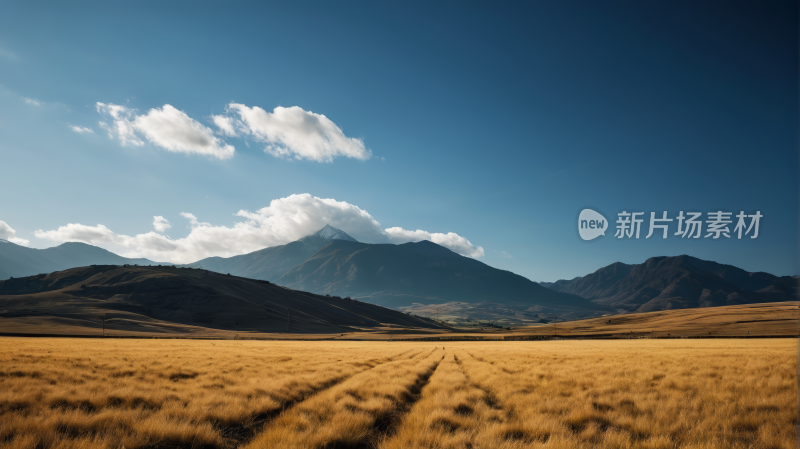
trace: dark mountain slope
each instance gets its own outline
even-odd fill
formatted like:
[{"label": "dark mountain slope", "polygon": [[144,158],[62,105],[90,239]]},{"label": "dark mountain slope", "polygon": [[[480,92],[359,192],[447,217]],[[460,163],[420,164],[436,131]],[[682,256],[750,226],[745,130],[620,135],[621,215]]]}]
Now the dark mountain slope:
[{"label": "dark mountain slope", "polygon": [[190,268],[91,266],[0,282],[0,317],[11,318],[43,316],[97,322],[100,314],[119,323],[146,323],[152,320],[217,329],[263,332],[286,332],[288,319],[290,332],[311,333],[331,333],[348,332],[358,328],[373,328],[390,325],[414,328],[443,329],[437,323],[378,306],[347,299],[327,297],[289,289],[266,282],[236,277]]},{"label": "dark mountain slope", "polygon": [[750,291],[771,290],[783,290],[791,292],[797,287],[797,278],[789,276],[780,277],[764,272],[748,272],[735,266],[709,261],[702,260],[691,256],[682,256],[687,258],[687,262],[697,267],[712,273],[720,277],[742,289]]},{"label": "dark mountain slope", "polygon": [[523,277],[507,271],[496,269],[476,260],[461,256],[428,240],[400,245],[384,244],[367,244],[335,239],[306,261],[290,270],[277,280],[278,284],[314,292],[353,296],[368,296],[371,300],[393,307],[405,306],[424,298],[432,303],[449,301],[512,303],[529,306],[538,305],[578,308],[590,311],[601,309],[596,305],[575,295],[559,293],[545,288]]},{"label": "dark mountain slope", "polygon": [[633,266],[618,262],[602,268],[586,276],[575,278],[571,280],[560,280],[554,283],[546,285],[547,287],[561,292],[574,294],[589,299],[594,299],[616,295],[616,285],[629,275]]},{"label": "dark mountain slope", "polygon": [[56,247],[44,249],[35,249],[22,246],[0,239],[0,279],[7,279],[11,277],[19,277],[62,270],[82,266],[104,264],[113,265],[135,264],[144,265],[156,263],[146,259],[133,259],[122,257],[101,248],[82,243],[74,242],[64,243]]},{"label": "dark mountain slope", "polygon": [[653,257],[642,264],[634,265],[615,263],[586,276],[567,281],[559,281],[549,285],[552,290],[576,294],[601,304],[610,306],[621,312],[643,312],[676,308],[704,307],[753,303],[790,301],[796,299],[797,280],[790,277],[778,277],[765,273],[749,273],[735,267],[702,260],[687,256],[671,257]]},{"label": "dark mountain slope", "polygon": [[287,244],[268,248],[242,255],[228,258],[214,257],[207,258],[184,266],[196,268],[200,267],[221,273],[230,273],[234,275],[256,279],[275,281],[292,268],[302,263],[323,247],[333,240],[357,241],[344,232],[327,225],[316,233]]}]

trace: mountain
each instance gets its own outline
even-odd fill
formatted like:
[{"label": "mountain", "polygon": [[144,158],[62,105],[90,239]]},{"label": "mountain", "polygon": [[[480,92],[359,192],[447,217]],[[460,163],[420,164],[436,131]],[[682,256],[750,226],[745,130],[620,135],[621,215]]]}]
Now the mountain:
[{"label": "mountain", "polygon": [[207,258],[184,266],[194,268],[202,268],[222,273],[229,273],[239,276],[263,280],[276,281],[281,276],[295,266],[304,262],[321,248],[335,240],[342,240],[356,242],[356,240],[344,232],[327,224],[320,231],[290,243],[283,245],[267,248],[243,255],[226,258],[216,257]]},{"label": "mountain", "polygon": [[0,281],[0,319],[54,320],[86,328],[99,327],[99,317],[105,314],[107,327],[119,330],[154,332],[187,332],[198,327],[208,330],[219,329],[247,332],[286,332],[288,320],[289,332],[302,333],[339,333],[390,326],[409,328],[446,329],[435,322],[378,306],[344,298],[322,296],[281,287],[268,282],[220,274],[204,270],[174,267],[97,265],[70,269],[49,274]]},{"label": "mountain", "polygon": [[35,249],[22,246],[0,239],[0,279],[7,279],[11,277],[20,277],[63,270],[70,268],[91,265],[117,265],[132,264],[147,265],[156,263],[146,259],[133,259],[122,257],[103,249],[87,244],[75,242],[64,243],[55,247],[44,249]]},{"label": "mountain", "polygon": [[358,241],[349,235],[342,231],[336,228],[329,225],[327,225],[316,233],[312,235],[326,240],[342,240],[356,242]]},{"label": "mountain", "polygon": [[448,249],[426,240],[398,245],[390,244],[369,244],[335,239],[305,261],[283,274],[276,282],[292,288],[330,294],[345,295],[367,299],[371,302],[392,307],[408,306],[416,302],[440,303],[449,301],[511,303],[523,306],[550,306],[594,310],[600,309],[590,302],[574,295],[561,294],[545,288],[523,277],[507,271],[496,269],[476,260],[459,255]]},{"label": "mountain", "polygon": [[331,226],[327,226],[318,232],[288,244],[264,249],[249,254],[227,258],[209,258],[187,265],[240,276],[266,280],[295,289],[322,294],[357,297],[368,302],[396,308],[419,303],[427,304],[453,301],[513,304],[518,309],[524,311],[531,307],[554,307],[583,316],[599,312],[603,307],[574,295],[555,292],[514,273],[496,269],[476,260],[462,256],[429,241],[401,244],[368,244],[359,242],[344,232]]},{"label": "mountain", "polygon": [[615,263],[602,268],[586,276],[545,284],[545,286],[559,292],[574,294],[612,308],[620,312],[645,312],[670,309],[788,301],[797,300],[798,279],[790,276],[779,277],[763,272],[751,273],[736,267],[683,255],[674,257],[653,257],[641,264],[633,265]]}]

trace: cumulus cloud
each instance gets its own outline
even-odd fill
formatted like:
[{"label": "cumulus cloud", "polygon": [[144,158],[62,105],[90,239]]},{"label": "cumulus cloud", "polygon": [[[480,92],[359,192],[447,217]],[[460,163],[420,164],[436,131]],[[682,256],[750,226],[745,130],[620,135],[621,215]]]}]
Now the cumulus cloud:
[{"label": "cumulus cloud", "polygon": [[0,239],[3,239],[19,245],[25,246],[29,246],[29,240],[16,237],[16,231],[12,228],[4,221],[0,221]]},{"label": "cumulus cloud", "polygon": [[172,227],[171,223],[166,219],[162,216],[154,216],[153,225],[154,229],[159,233],[163,233],[168,229]]},{"label": "cumulus cloud", "polygon": [[[371,150],[366,149],[362,139],[347,137],[342,129],[324,115],[313,113],[296,106],[288,107],[276,107],[271,113],[259,107],[251,107],[236,103],[230,103],[227,109],[229,114],[236,114],[241,124],[241,131],[266,144],[265,151],[277,157],[304,159],[320,162],[332,162],[335,157],[346,157],[365,160],[372,156]],[[223,133],[236,133],[233,120],[229,117],[214,116],[213,120]]]},{"label": "cumulus cloud", "polygon": [[143,146],[144,142],[138,137],[132,121],[135,117],[134,111],[123,106],[112,104],[106,104],[98,102],[96,105],[97,111],[102,115],[108,116],[112,122],[112,126],[104,121],[99,122],[100,126],[107,130],[110,138],[117,136],[123,146]]},{"label": "cumulus cloud", "polygon": [[235,124],[235,120],[230,117],[222,115],[212,115],[211,117],[213,122],[219,129],[221,133],[227,136],[234,137],[238,135]]},{"label": "cumulus cloud", "polygon": [[25,97],[23,97],[24,101],[29,104],[36,106],[40,106],[42,104],[39,101],[31,98]]},{"label": "cumulus cloud", "polygon": [[147,141],[169,151],[203,155],[224,159],[233,157],[235,148],[221,139],[218,135],[228,137],[251,136],[265,145],[264,152],[282,158],[323,162],[331,162],[337,157],[346,157],[363,160],[371,158],[372,154],[360,138],[347,137],[341,128],[324,115],[304,110],[298,106],[286,107],[279,106],[269,112],[259,107],[249,107],[243,104],[231,103],[227,106],[225,114],[209,116],[217,129],[216,133],[169,104],[149,110],[147,114],[139,115],[136,110],[120,105],[97,102],[96,109],[105,119],[98,122],[111,138],[117,137],[123,146],[142,146]]},{"label": "cumulus cloud", "polygon": [[395,243],[414,241],[428,240],[450,249],[458,253],[469,257],[476,258],[484,256],[484,251],[482,247],[473,245],[468,239],[451,232],[446,234],[440,233],[432,233],[421,230],[412,231],[397,227],[393,227],[385,230],[390,240]]},{"label": "cumulus cloud", "polygon": [[166,103],[162,108],[151,108],[146,114],[138,115],[135,110],[119,105],[97,102],[96,107],[99,113],[109,118],[113,125],[103,121],[99,122],[101,127],[107,130],[112,138],[116,135],[123,146],[140,146],[144,144],[143,138],[157,146],[168,151],[190,154],[198,154],[223,159],[231,158],[234,154],[235,148],[215,136],[212,130],[191,118],[184,112]]},{"label": "cumulus cloud", "polygon": [[116,242],[117,236],[110,229],[103,225],[91,226],[74,223],[70,223],[55,230],[46,231],[40,230],[34,231],[34,235],[39,238],[57,242],[76,241],[94,244],[110,244]]},{"label": "cumulus cloud", "polygon": [[234,215],[240,219],[231,226],[215,225],[199,221],[195,215],[184,211],[181,215],[189,222],[190,232],[186,237],[175,239],[153,232],[131,236],[115,234],[103,225],[89,226],[70,224],[51,231],[36,231],[35,236],[56,242],[79,241],[104,247],[128,257],[144,257],[157,261],[169,261],[177,263],[187,263],[211,256],[229,257],[291,242],[317,231],[327,224],[341,229],[361,241],[371,243],[402,243],[411,241],[430,240],[463,255],[474,258],[483,256],[485,250],[455,233],[431,233],[419,230],[411,231],[396,227],[384,230],[380,224],[366,211],[348,202],[319,198],[306,193],[273,200],[268,206],[255,211],[241,210]]},{"label": "cumulus cloud", "polygon": [[71,129],[75,132],[80,134],[84,134],[89,133],[94,134],[94,130],[88,127],[82,127],[73,125],[69,125]]}]

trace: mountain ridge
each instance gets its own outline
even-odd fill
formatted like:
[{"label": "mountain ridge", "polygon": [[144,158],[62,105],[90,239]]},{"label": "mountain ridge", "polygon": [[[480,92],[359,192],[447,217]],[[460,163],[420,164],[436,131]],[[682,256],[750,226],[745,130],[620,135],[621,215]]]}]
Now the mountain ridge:
[{"label": "mountain ridge", "polygon": [[127,264],[137,264],[141,265],[156,264],[156,262],[142,258],[127,258],[98,247],[79,242],[66,242],[54,247],[43,249],[37,249],[25,247],[3,239],[0,243],[0,280],[12,277],[21,277],[63,270],[80,266],[108,264],[122,265]]},{"label": "mountain ridge", "polygon": [[[513,309],[516,314],[534,316],[541,312],[579,317],[613,311],[624,313],[656,310],[796,300],[798,277],[780,277],[762,272],[748,272],[734,266],[700,259],[686,255],[653,257],[640,264],[613,263],[585,276],[539,284],[519,275],[489,266],[480,261],[462,256],[428,240],[398,244],[371,244],[359,242],[340,229],[327,225],[318,231],[292,242],[229,258],[211,257],[184,266],[272,282],[295,289],[314,293],[355,297],[376,304],[397,308],[458,302]],[[154,265],[149,259],[128,259],[94,246],[72,241],[44,250],[28,248],[3,240],[0,244],[0,279],[46,273],[87,265]]]},{"label": "mountain ridge", "polygon": [[797,278],[787,276],[781,277],[762,272],[748,272],[734,266],[700,259],[687,255],[652,257],[640,264],[613,263],[585,276],[549,283],[544,285],[556,291],[575,294],[599,304],[609,306],[620,312],[644,312],[674,308],[702,307],[753,303],[791,301],[797,298]]},{"label": "mountain ridge", "polygon": [[334,240],[357,241],[346,233],[329,225],[327,225],[315,233],[286,244],[266,248],[245,254],[226,258],[218,257],[209,257],[183,266],[193,268],[202,268],[222,273],[231,273],[235,275],[274,282],[287,271],[306,260],[323,247]]}]

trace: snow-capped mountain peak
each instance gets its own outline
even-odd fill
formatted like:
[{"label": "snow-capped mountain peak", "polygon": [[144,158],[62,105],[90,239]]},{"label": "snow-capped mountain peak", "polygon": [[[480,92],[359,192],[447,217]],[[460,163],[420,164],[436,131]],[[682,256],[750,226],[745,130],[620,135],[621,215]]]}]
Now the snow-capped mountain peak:
[{"label": "snow-capped mountain peak", "polygon": [[327,224],[326,226],[313,235],[329,240],[336,240],[358,241],[343,231]]}]

